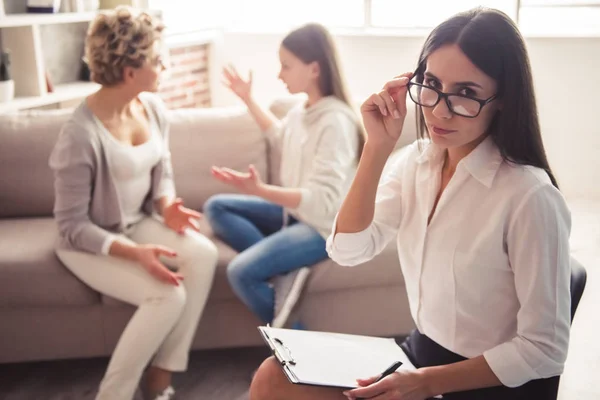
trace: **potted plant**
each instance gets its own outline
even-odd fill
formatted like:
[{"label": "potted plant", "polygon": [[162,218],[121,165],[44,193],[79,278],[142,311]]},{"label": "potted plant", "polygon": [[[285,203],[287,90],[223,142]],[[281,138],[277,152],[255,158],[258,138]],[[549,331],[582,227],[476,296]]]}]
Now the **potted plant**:
[{"label": "potted plant", "polygon": [[12,78],[11,72],[10,59],[10,51],[1,51],[0,54],[0,102],[4,102],[11,101],[14,97],[14,82]]}]

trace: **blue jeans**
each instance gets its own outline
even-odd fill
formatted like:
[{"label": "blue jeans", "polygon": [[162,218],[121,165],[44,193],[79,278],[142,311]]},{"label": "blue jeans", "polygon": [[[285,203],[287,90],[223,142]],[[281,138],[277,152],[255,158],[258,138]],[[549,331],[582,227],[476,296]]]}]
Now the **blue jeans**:
[{"label": "blue jeans", "polygon": [[265,324],[272,322],[274,315],[274,292],[269,282],[272,277],[290,272],[305,266],[310,266],[327,258],[325,239],[311,226],[291,218],[287,226],[283,227],[283,207],[254,196],[230,194],[220,194],[209,198],[204,207],[204,214],[216,235],[240,253],[229,263],[227,271],[229,282],[234,292]]}]

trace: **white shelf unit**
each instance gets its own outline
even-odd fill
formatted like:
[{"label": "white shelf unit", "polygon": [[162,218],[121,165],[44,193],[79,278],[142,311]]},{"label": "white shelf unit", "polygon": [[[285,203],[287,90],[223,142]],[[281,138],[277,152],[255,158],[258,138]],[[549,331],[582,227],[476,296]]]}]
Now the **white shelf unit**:
[{"label": "white shelf unit", "polygon": [[40,26],[44,25],[89,22],[96,16],[95,12],[85,13],[30,14],[19,14],[7,15],[0,18],[0,26],[3,50],[9,50],[11,54],[11,71],[15,86],[15,96],[12,101],[0,103],[0,113],[44,106],[85,97],[91,93],[97,88],[96,84],[89,82],[77,82],[55,85],[53,93],[47,93],[46,69],[42,52]]},{"label": "white shelf unit", "polygon": [[0,114],[5,113],[57,104],[63,102],[68,102],[72,100],[84,98],[99,89],[99,85],[95,83],[82,81],[80,82],[73,82],[57,85],[52,93],[48,93],[44,95],[36,96],[30,96],[16,97],[13,101],[0,103]]},{"label": "white shelf unit", "polygon": [[44,14],[25,13],[19,14],[9,14],[0,18],[0,28],[17,27],[36,25],[63,24],[68,23],[89,22],[94,18],[97,13],[93,12],[84,12],[80,13],[76,12],[64,12],[66,13]]}]

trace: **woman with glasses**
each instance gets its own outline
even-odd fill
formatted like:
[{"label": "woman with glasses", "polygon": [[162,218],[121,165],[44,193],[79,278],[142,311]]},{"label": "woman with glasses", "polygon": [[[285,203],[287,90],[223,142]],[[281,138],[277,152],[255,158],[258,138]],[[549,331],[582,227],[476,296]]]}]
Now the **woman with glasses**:
[{"label": "woman with glasses", "polygon": [[[570,214],[548,164],[541,138],[528,56],[520,33],[508,16],[496,10],[476,9],[454,16],[434,29],[423,46],[416,71],[397,76],[365,101],[361,109],[368,137],[354,182],[338,214],[327,246],[330,257],[342,265],[358,265],[374,257],[392,240],[396,240],[411,311],[417,327],[401,345],[418,370],[400,370],[377,382],[378,377],[358,377],[358,388],[346,391],[288,384],[273,358],[265,361],[255,377],[251,390],[251,399],[336,399],[421,400],[443,394],[444,399],[556,399],[558,382],[567,355],[570,322],[569,257]],[[418,105],[418,132],[420,137],[379,183],[384,167],[403,129],[407,96]]]}]

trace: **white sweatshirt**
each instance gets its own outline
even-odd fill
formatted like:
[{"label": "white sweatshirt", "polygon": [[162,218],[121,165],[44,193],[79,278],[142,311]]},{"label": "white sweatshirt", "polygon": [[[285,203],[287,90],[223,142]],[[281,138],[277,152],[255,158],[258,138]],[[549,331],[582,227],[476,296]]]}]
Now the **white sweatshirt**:
[{"label": "white sweatshirt", "polygon": [[309,107],[303,102],[289,111],[285,118],[265,132],[273,150],[280,154],[280,182],[283,187],[298,188],[303,192],[298,208],[285,210],[291,215],[314,228],[326,239],[330,233],[332,224],[356,172],[359,137],[357,121],[357,116],[349,106],[334,96],[327,96]]}]

